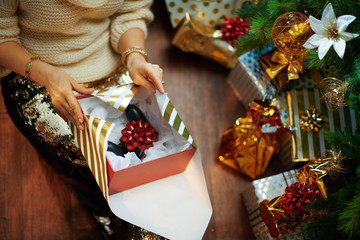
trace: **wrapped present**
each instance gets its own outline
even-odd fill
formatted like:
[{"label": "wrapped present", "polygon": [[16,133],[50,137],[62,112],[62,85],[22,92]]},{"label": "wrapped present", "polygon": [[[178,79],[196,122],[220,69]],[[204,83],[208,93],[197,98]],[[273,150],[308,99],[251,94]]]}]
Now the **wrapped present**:
[{"label": "wrapped present", "polygon": [[[276,239],[271,236],[267,226],[260,216],[260,212],[259,205],[261,201],[268,199],[272,199],[283,194],[285,188],[297,182],[298,170],[292,170],[268,177],[263,178],[253,181],[251,185],[241,194],[243,202],[247,212],[249,221],[256,240],[265,240]],[[309,239],[305,235],[300,228],[295,228],[280,239],[288,240],[302,240]]]},{"label": "wrapped present", "polygon": [[214,27],[222,20],[223,16],[231,16],[234,10],[240,8],[243,2],[247,2],[244,0],[225,0],[219,1],[197,0],[165,0],[171,23],[174,28],[177,26],[184,17],[186,12],[193,16],[198,20],[212,27]]},{"label": "wrapped present", "polygon": [[[154,95],[144,88],[133,84],[128,74],[123,74],[120,80],[125,80],[118,85],[95,91],[92,95],[80,96],[79,101],[84,113],[87,128],[82,131],[71,125],[76,140],[99,186],[113,213],[126,221],[170,239],[200,239],[204,233],[211,216],[212,212],[202,168],[200,154],[185,126],[166,94],[157,93]],[[128,122],[123,111],[130,105],[135,105],[142,111],[157,133],[157,139],[152,142],[153,147],[145,149],[145,157],[140,159],[134,152],[130,151],[123,157],[117,159],[120,166],[115,166],[117,161],[110,160],[112,152],[107,151],[108,141],[119,143],[124,128]]]},{"label": "wrapped present", "polygon": [[357,120],[355,111],[350,107],[340,107],[334,111],[327,108],[326,103],[321,98],[320,92],[316,84],[317,80],[322,78],[318,72],[311,72],[303,76],[301,82],[296,81],[296,85],[291,89],[287,91],[287,97],[290,123],[295,129],[294,133],[291,138],[292,152],[292,157],[293,161],[305,161],[314,160],[323,156],[318,154],[329,148],[325,141],[324,131],[349,131],[354,133],[360,120]]},{"label": "wrapped present", "polygon": [[195,53],[218,62],[225,66],[229,68],[233,67],[236,62],[236,57],[234,54],[234,48],[230,44],[225,41],[220,39],[221,32],[217,31],[212,27],[201,22],[195,19],[190,14],[186,13],[185,16],[177,28],[172,40],[172,44],[181,49],[182,51]]},{"label": "wrapped present", "polygon": [[283,53],[276,49],[260,57],[259,60],[260,63],[266,73],[277,88],[280,89],[286,86],[290,81],[298,79],[300,74],[304,73],[305,69],[305,65],[304,63],[306,59],[306,54],[294,55],[290,55]]},{"label": "wrapped present", "polygon": [[315,183],[309,184],[296,182],[285,188],[285,193],[270,200],[264,200],[259,204],[261,217],[267,226],[271,236],[275,238],[278,238],[283,236],[302,223],[308,218],[317,213],[311,210],[306,210],[306,206],[323,197],[318,187]]},{"label": "wrapped present", "polygon": [[[326,212],[316,212],[313,210],[307,208],[308,205],[321,198],[327,198],[328,191],[333,192],[338,190],[340,185],[344,184],[341,177],[339,177],[341,173],[346,173],[348,170],[345,165],[341,156],[341,152],[337,152],[329,150],[326,157],[312,161],[301,168],[296,174],[297,182],[285,188],[285,192],[278,196],[270,200],[266,199],[260,202],[260,214],[268,229],[272,237],[278,238],[285,235],[297,226],[301,224],[307,219],[316,214],[326,214]],[[336,184],[338,189],[335,188]]]},{"label": "wrapped present", "polygon": [[280,138],[281,134],[287,131],[283,126],[280,118],[280,114],[277,108],[265,102],[255,101],[248,107],[247,117],[237,119],[233,126],[226,130],[222,138],[218,155],[219,160],[223,163],[245,174],[253,179],[260,177],[265,171],[272,157],[279,152],[280,146]]},{"label": "wrapped present", "polygon": [[276,87],[269,83],[271,79],[266,75],[259,62],[258,59],[262,56],[267,53],[274,48],[273,45],[269,45],[261,49],[255,49],[248,52],[238,57],[237,61],[235,65],[232,69],[227,78],[227,80],[234,90],[235,93],[244,106],[248,105],[256,98],[262,99],[266,96],[268,92],[276,91]]}]

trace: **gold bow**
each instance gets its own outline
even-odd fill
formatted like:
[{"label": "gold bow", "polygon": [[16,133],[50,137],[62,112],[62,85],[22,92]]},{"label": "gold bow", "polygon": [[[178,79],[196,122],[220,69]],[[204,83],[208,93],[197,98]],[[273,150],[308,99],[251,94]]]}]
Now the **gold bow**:
[{"label": "gold bow", "polygon": [[[274,79],[278,73],[282,71],[283,69],[287,67],[287,76],[288,80],[294,80],[299,78],[299,73],[303,73],[305,70],[304,62],[306,58],[306,54],[294,55],[290,55],[283,53],[279,51],[274,51],[274,52],[271,57],[271,61],[279,64],[275,66],[267,69],[266,68],[266,73],[271,77],[269,78]],[[288,81],[286,83],[281,85],[285,85]]]},{"label": "gold bow", "polygon": [[306,132],[319,132],[326,120],[316,109],[307,109],[305,113],[301,115],[299,120],[300,122],[300,128]]}]

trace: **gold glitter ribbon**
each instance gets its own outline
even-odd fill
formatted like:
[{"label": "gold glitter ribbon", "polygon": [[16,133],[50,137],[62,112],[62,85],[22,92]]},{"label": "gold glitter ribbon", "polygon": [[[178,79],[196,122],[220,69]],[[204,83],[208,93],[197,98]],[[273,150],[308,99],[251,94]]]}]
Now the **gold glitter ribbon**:
[{"label": "gold glitter ribbon", "polygon": [[294,55],[289,55],[281,52],[277,50],[275,50],[272,54],[270,60],[271,62],[276,63],[278,64],[276,65],[270,64],[270,65],[267,69],[266,67],[266,72],[269,76],[271,79],[275,79],[278,74],[286,68],[287,68],[287,79],[276,79],[278,80],[277,84],[280,88],[286,85],[289,81],[294,80],[299,78],[299,73],[303,73],[305,70],[304,62],[306,59],[306,54]]},{"label": "gold glitter ribbon", "polygon": [[[265,171],[273,155],[279,152],[280,146],[280,141],[279,136],[283,130],[279,112],[276,107],[263,103],[254,102],[248,106],[248,110],[247,117],[237,119],[233,126],[226,130],[223,135],[218,153],[218,157],[221,162],[245,174],[253,179],[260,177]],[[273,131],[263,132],[264,126],[268,126]]]},{"label": "gold glitter ribbon", "polygon": [[234,66],[237,60],[237,58],[234,53],[235,51],[233,47],[225,41],[220,40],[216,40],[219,36],[217,31],[213,28],[201,22],[196,20],[188,13],[186,13],[185,16],[178,26],[175,34],[172,40],[172,44],[179,48],[185,52],[192,52],[213,60],[218,62],[228,68],[230,68]]}]

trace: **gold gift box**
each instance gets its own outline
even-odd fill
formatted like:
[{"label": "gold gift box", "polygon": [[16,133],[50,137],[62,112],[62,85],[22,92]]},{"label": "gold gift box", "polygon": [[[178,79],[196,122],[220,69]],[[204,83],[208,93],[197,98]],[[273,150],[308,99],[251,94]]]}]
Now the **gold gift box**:
[{"label": "gold gift box", "polygon": [[194,19],[190,14],[186,13],[184,19],[180,23],[176,29],[174,36],[172,40],[172,44],[181,49],[182,51],[195,53],[218,62],[228,68],[232,68],[235,64],[237,60],[237,58],[234,53],[235,51],[233,47],[225,41],[219,39],[221,33],[213,28],[199,21]]}]

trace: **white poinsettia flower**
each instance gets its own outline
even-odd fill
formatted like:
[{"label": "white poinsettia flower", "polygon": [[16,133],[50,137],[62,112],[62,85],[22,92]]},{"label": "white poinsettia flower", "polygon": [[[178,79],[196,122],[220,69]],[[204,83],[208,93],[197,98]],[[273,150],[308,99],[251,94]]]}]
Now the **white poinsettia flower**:
[{"label": "white poinsettia flower", "polygon": [[315,34],[312,35],[303,46],[308,49],[318,48],[318,53],[319,59],[323,59],[326,54],[332,45],[340,58],[343,58],[345,51],[346,46],[346,42],[351,40],[359,36],[359,34],[346,32],[347,26],[357,18],[351,15],[343,15],[336,19],[336,17],[331,2],[325,8],[322,14],[321,21],[311,16],[309,18],[310,25]]}]

